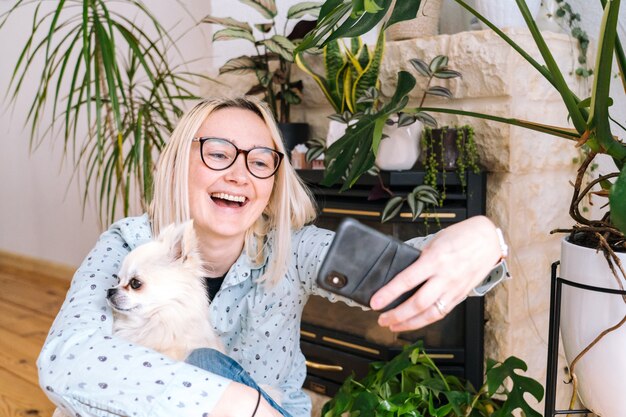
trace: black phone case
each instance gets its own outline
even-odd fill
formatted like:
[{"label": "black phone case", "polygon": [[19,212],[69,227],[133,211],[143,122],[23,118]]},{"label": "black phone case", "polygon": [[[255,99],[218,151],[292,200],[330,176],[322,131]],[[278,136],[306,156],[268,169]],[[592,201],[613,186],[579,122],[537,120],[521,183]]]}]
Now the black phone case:
[{"label": "black phone case", "polygon": [[[320,287],[369,307],[371,297],[375,292],[386,284],[397,274],[418,259],[421,253],[419,250],[401,241],[362,224],[354,219],[346,218],[338,226],[335,237],[323,262],[316,281]],[[386,311],[396,307],[410,297],[418,288],[405,292],[381,311]]]}]

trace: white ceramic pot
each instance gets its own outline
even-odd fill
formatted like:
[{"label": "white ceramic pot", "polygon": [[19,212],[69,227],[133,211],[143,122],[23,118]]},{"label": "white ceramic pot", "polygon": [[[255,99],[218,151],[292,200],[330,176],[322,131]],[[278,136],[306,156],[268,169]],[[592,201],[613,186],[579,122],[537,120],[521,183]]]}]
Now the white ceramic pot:
[{"label": "white ceramic pot", "polygon": [[[624,393],[624,381],[626,381],[626,325],[608,334],[579,360],[574,368],[578,378],[580,399],[586,407],[602,417],[623,417],[626,412],[626,397]],[[604,330],[618,323],[626,314],[626,304],[621,296],[583,290],[564,285],[562,296],[561,321],[561,334],[566,357],[569,363]],[[603,254],[591,249],[572,244],[564,239],[562,245],[560,276],[564,279],[597,287],[619,289]],[[626,265],[626,254],[619,255],[622,265]],[[622,283],[626,288],[626,283],[622,276]]]},{"label": "white ceramic pot", "polygon": [[421,122],[417,121],[409,126],[397,127],[397,125],[387,126],[383,127],[383,133],[388,136],[381,141],[377,154],[375,164],[382,170],[407,170],[412,168],[416,162],[419,156],[419,139],[421,136],[423,126]]},{"label": "white ceramic pot", "polygon": [[344,135],[347,125],[344,123],[334,120],[330,120],[327,134],[326,139],[326,146],[329,147],[340,138]]},{"label": "white ceramic pot", "polygon": [[[488,20],[496,26],[500,28],[527,27],[515,0],[474,0],[475,9]],[[526,3],[533,17],[536,17],[541,5],[541,0],[526,0]],[[488,27],[481,22],[483,29]]]}]

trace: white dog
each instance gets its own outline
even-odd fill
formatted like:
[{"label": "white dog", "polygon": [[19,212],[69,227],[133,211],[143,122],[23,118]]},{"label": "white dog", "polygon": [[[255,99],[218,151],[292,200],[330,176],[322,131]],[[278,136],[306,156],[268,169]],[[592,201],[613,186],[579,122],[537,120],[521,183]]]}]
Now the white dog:
[{"label": "white dog", "polygon": [[[157,239],[144,244],[131,251],[123,261],[119,274],[120,283],[115,287],[108,290],[107,300],[113,311],[113,334],[129,341],[158,351],[176,360],[183,360],[196,348],[212,348],[224,353],[223,346],[212,326],[209,317],[209,301],[204,281],[207,274],[200,256],[192,220],[178,226],[170,225],[161,232]],[[52,417],[66,417],[66,414],[57,408]]]},{"label": "white dog", "polygon": [[119,274],[120,282],[117,287],[108,290],[107,299],[113,310],[114,321],[113,334],[137,344],[148,347],[177,360],[184,360],[194,349],[206,347],[215,349],[223,353],[223,347],[209,320],[209,301],[204,281],[207,274],[197,248],[197,240],[191,220],[179,226],[170,225],[161,232],[157,239],[142,245],[129,253],[122,264]]}]

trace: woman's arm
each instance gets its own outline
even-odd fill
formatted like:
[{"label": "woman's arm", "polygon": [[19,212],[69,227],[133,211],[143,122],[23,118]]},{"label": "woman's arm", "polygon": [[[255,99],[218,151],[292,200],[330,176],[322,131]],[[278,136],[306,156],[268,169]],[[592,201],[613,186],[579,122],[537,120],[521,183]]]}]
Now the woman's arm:
[{"label": "woman's arm", "polygon": [[371,299],[371,308],[380,309],[405,292],[423,283],[425,284],[410,298],[398,307],[379,316],[379,325],[388,327],[393,331],[403,331],[421,328],[442,318],[467,296],[485,279],[502,256],[502,249],[495,225],[485,216],[476,216],[443,229],[434,236],[423,249],[419,259],[399,274],[388,284],[377,292]]},{"label": "woman's arm", "polygon": [[150,230],[147,219],[143,217],[127,219],[117,223],[101,236],[96,245],[75,274],[65,301],[55,320],[38,360],[39,377],[42,388],[54,403],[70,408],[82,415],[117,416],[201,416],[212,411],[229,384],[228,380],[184,363],[174,361],[158,353],[111,335],[112,327],[112,313],[106,302],[106,291],[118,283],[116,274],[124,257],[137,244],[150,239]]},{"label": "woman's arm", "polygon": [[[402,294],[420,284],[425,283],[412,297],[398,307],[379,316],[379,324],[393,331],[401,331],[418,329],[441,319],[474,290],[482,289],[479,294],[483,294],[494,285],[481,285],[503,254],[495,225],[485,216],[476,216],[446,228],[433,235],[412,239],[408,243],[421,249],[422,253],[419,259],[395,277],[372,297],[370,306],[374,309],[381,309]],[[331,301],[343,301],[350,305],[360,305],[352,301],[321,289],[316,284],[317,273],[332,241],[335,233],[313,227],[298,234],[296,256],[299,275],[307,293],[323,296]],[[367,247],[364,243],[363,251],[367,251]]]}]

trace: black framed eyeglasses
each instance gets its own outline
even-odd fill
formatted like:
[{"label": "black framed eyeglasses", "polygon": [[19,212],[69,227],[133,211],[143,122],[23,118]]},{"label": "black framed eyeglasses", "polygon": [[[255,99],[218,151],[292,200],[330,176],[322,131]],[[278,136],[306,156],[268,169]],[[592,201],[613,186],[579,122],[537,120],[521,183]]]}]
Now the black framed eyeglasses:
[{"label": "black framed eyeglasses", "polygon": [[239,154],[244,154],[246,167],[253,176],[260,179],[265,179],[270,177],[276,173],[284,156],[282,153],[267,147],[256,147],[246,150],[240,149],[227,139],[212,137],[196,137],[191,140],[200,143],[200,148],[201,158],[204,164],[210,169],[218,171],[225,170],[234,164]]}]

